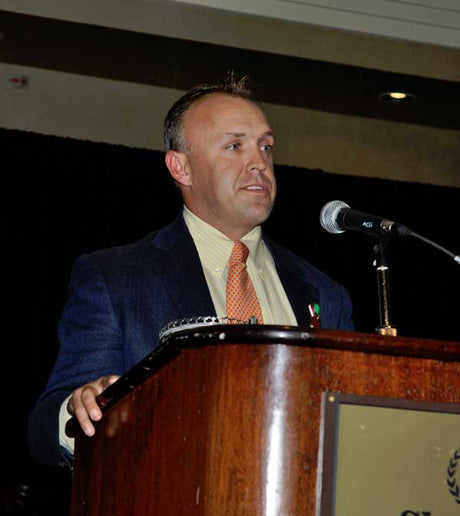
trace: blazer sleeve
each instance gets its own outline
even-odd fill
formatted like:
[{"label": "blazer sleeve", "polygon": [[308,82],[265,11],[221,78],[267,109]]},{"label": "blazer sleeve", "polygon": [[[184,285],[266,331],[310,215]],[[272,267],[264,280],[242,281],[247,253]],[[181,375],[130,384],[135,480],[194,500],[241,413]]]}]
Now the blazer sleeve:
[{"label": "blazer sleeve", "polygon": [[68,463],[68,454],[59,446],[58,427],[58,416],[60,407],[65,398],[75,389],[88,382],[109,374],[122,374],[124,370],[123,341],[119,321],[114,311],[111,297],[104,276],[98,267],[88,257],[82,257],[74,264],[69,290],[69,297],[64,309],[58,328],[58,334],[61,345],[57,360],[46,387],[31,414],[29,421],[28,435],[31,452],[41,462],[52,466]]}]

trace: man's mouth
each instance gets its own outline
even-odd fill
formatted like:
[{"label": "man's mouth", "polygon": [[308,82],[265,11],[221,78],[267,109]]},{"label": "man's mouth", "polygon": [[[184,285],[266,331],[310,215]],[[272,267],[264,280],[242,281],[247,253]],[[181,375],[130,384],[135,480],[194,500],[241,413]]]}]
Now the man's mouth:
[{"label": "man's mouth", "polygon": [[265,191],[266,189],[267,188],[261,185],[250,185],[244,188],[245,190],[256,191]]}]

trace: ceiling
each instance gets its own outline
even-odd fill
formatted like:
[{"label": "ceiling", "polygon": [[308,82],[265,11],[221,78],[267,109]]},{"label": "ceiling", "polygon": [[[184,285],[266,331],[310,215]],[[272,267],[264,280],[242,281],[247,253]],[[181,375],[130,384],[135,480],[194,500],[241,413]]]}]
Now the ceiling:
[{"label": "ceiling", "polygon": [[[178,2],[244,13],[274,18],[294,22],[359,32],[380,36],[440,45],[448,47],[460,48],[460,6],[457,0],[348,0],[344,2],[340,0],[254,0],[247,2],[241,2],[237,0],[182,0]],[[156,0],[145,0],[150,3]]]}]

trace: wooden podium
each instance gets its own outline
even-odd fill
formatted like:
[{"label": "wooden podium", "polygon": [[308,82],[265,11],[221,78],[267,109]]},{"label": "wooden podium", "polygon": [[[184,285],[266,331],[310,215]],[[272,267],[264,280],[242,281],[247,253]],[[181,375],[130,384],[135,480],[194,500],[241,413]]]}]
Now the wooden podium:
[{"label": "wooden podium", "polygon": [[211,325],[177,332],[160,348],[147,357],[99,397],[106,414],[99,423],[94,438],[77,435],[71,516],[259,516],[314,516],[320,493],[323,462],[321,446],[324,409],[324,392],[329,392],[431,402],[460,403],[460,344],[346,332],[315,330],[300,327]]}]

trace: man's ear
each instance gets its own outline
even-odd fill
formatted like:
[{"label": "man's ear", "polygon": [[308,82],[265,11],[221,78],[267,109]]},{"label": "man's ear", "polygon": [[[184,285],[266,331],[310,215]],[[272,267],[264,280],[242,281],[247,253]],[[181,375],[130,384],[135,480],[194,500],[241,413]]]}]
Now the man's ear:
[{"label": "man's ear", "polygon": [[168,169],[171,175],[176,182],[183,186],[188,186],[191,184],[191,180],[190,171],[186,154],[174,150],[170,150],[166,152],[165,158],[165,162]]}]

